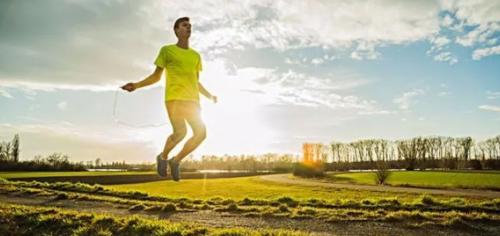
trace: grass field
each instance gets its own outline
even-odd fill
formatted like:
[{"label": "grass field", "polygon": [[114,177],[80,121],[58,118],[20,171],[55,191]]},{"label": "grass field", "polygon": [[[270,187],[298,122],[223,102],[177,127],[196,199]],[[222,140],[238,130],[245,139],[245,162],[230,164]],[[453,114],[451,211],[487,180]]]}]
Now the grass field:
[{"label": "grass field", "polygon": [[[220,198],[214,197],[204,200],[196,195],[190,198],[174,197],[170,194],[155,195],[142,192],[129,191],[118,191],[101,186],[76,183],[48,183],[16,181],[12,182],[0,179],[0,194],[16,197],[23,196],[31,198],[42,197],[48,197],[67,205],[75,206],[79,202],[86,201],[94,203],[111,203],[122,209],[127,208],[131,211],[160,212],[190,212],[207,211],[218,212],[226,217],[232,214],[242,217],[264,217],[268,219],[278,218],[285,219],[314,219],[326,222],[355,222],[368,221],[404,223],[416,227],[426,227],[430,225],[463,227],[474,230],[475,225],[487,224],[498,225],[499,219],[500,199],[483,198],[443,197],[415,194],[393,193],[389,196],[383,197],[378,192],[341,190],[333,192],[327,191],[323,192],[306,187],[289,188],[288,192],[276,193],[290,195],[295,192],[295,197],[285,196],[277,197],[267,196],[272,199],[261,199],[266,195],[259,194],[263,189],[254,178],[237,178],[235,184],[246,184],[245,187],[255,187],[254,192],[239,200],[231,195],[231,191],[237,193],[242,189],[228,189],[225,193],[227,198]],[[12,212],[19,211],[8,206],[3,213],[0,206],[0,223],[2,217],[9,222],[13,220],[35,220],[32,218],[12,217]],[[196,193],[198,185],[190,184],[181,187],[188,188],[189,192]],[[56,224],[66,223],[67,219],[52,215],[47,217],[58,217]],[[276,185],[268,183],[276,192],[287,185]],[[36,226],[41,225],[34,222],[29,230],[36,230]],[[228,183],[218,179],[216,183]],[[20,215],[24,215],[31,212],[21,212]],[[247,235],[243,234],[223,234],[226,235]],[[155,188],[161,188],[162,184],[158,184]],[[74,227],[72,222],[68,227]],[[55,211],[49,210],[51,215]],[[108,204],[105,211],[109,210]],[[324,193],[329,192],[330,196]]]},{"label": "grass field", "polygon": [[120,217],[91,213],[80,213],[76,211],[64,210],[56,208],[22,206],[0,203],[0,232],[9,232],[5,235],[79,235],[83,236],[92,235],[100,235],[104,236],[111,235],[146,235],[169,236],[190,235],[231,236],[263,235],[268,236],[296,236],[309,235],[302,232],[287,230],[252,229],[234,228],[228,228],[224,229],[199,226],[193,224],[177,223],[166,221],[160,221],[149,219],[145,219],[138,217]]},{"label": "grass field", "polygon": [[[500,189],[500,171],[476,172],[457,172],[427,171],[397,171],[391,173],[390,177],[388,178],[387,183],[391,185],[398,186],[402,185],[407,186],[435,187],[454,188],[490,189]],[[350,183],[375,185],[375,173],[346,173],[344,174],[333,174],[331,180],[337,183]]]},{"label": "grass field", "polygon": [[72,172],[0,172],[0,178],[6,178],[4,179],[14,178],[18,178],[41,177],[48,177],[71,176],[97,176],[118,175],[135,175],[152,174],[156,174],[156,172],[134,172],[128,171],[112,172],[102,172],[80,171],[74,171]]},{"label": "grass field", "polygon": [[[159,196],[166,196],[176,198],[185,198],[208,199],[216,197],[236,199],[250,198],[265,199],[270,199],[288,196],[293,198],[306,200],[310,198],[327,199],[335,199],[333,198],[359,200],[369,198],[389,198],[396,197],[402,202],[412,202],[419,195],[410,193],[377,192],[338,188],[303,186],[266,181],[258,177],[241,177],[239,178],[207,179],[184,179],[179,182],[163,181],[133,184],[107,185],[108,188],[124,191],[137,191]],[[441,187],[448,187],[467,186],[473,188],[500,187],[500,172],[471,173],[467,172],[434,172],[430,171],[422,172],[394,172],[388,182],[393,185],[407,185]],[[86,176],[156,174],[153,172],[0,172],[0,178],[44,177],[53,176]],[[349,173],[334,175],[333,181],[343,183],[374,184],[374,173]],[[437,199],[445,200],[451,198],[448,196],[436,196]]]},{"label": "grass field", "polygon": [[[408,227],[427,228],[431,226],[446,227],[452,229],[479,230],[483,227],[498,227],[500,220],[500,198],[470,197],[460,197],[448,195],[425,195],[417,193],[395,192],[384,192],[328,187],[305,186],[273,182],[254,177],[247,177],[216,179],[196,179],[174,182],[170,180],[136,184],[110,185],[105,186],[66,182],[44,183],[33,181],[10,181],[0,178],[0,195],[16,198],[24,196],[23,203],[29,199],[43,198],[58,202],[56,206],[67,206],[73,208],[81,204],[85,210],[91,205],[98,206],[94,212],[109,211],[111,204],[114,209],[126,209],[130,212],[140,212],[159,215],[185,212],[191,214],[208,211],[222,218],[225,226],[221,229],[208,226],[196,226],[195,232],[202,231],[202,235],[303,235],[297,232],[280,230],[274,231],[266,231],[242,229],[229,229],[228,222],[235,218],[258,218],[288,220],[293,223],[306,219],[321,222],[383,222]],[[111,217],[104,219],[100,216],[36,207],[19,207],[0,203],[0,222],[8,222],[0,225],[0,232],[15,232],[20,235],[30,235],[34,232],[49,234],[63,230],[70,230],[67,235],[122,235],[122,229],[131,227],[132,232],[141,232],[133,235],[151,235],[152,231],[161,233],[156,235],[200,235],[192,232],[193,227],[183,227],[183,224],[172,224],[176,227],[164,227],[149,220],[142,221]],[[288,229],[287,225],[276,229]]]},{"label": "grass field", "polygon": [[145,192],[152,195],[168,196],[173,197],[199,198],[206,199],[217,197],[237,199],[242,199],[246,197],[251,198],[277,198],[281,196],[288,196],[299,199],[303,199],[312,197],[329,198],[336,192],[341,191],[336,189],[328,189],[316,187],[307,187],[275,183],[262,180],[258,177],[245,177],[241,178],[221,179],[191,180],[181,180],[180,182],[166,181],[155,182],[135,184],[117,185],[106,186],[117,190],[136,191]]},{"label": "grass field", "polygon": [[[181,180],[180,182],[164,181],[146,183],[118,185],[108,185],[106,187],[120,191],[137,191],[147,193],[151,195],[172,197],[173,198],[183,198],[210,199],[216,197],[239,200],[246,198],[261,199],[275,199],[286,196],[299,200],[317,199],[332,200],[338,199],[343,200],[347,199],[357,201],[369,198],[378,199],[396,198],[402,202],[410,202],[419,201],[421,194],[398,192],[384,192],[360,190],[341,188],[322,187],[314,186],[305,186],[273,182],[264,180],[257,177],[243,177],[241,178],[219,179],[193,180]],[[436,195],[435,198],[439,200],[449,200],[454,196]],[[467,198],[472,202],[481,201],[480,198]]]}]

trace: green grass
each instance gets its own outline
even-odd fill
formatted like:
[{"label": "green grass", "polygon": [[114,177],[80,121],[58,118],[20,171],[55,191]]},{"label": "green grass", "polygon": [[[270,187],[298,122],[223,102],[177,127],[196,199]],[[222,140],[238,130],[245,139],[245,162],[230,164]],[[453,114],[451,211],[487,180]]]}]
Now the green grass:
[{"label": "green grass", "polygon": [[110,172],[105,172],[75,171],[70,172],[0,172],[0,178],[6,178],[4,179],[15,178],[20,178],[43,177],[49,177],[72,176],[99,176],[120,175],[135,175],[152,174],[156,174],[156,172],[134,172],[130,171]]},{"label": "green grass", "polygon": [[[419,198],[420,195],[416,193],[398,192],[386,192],[326,187],[308,186],[280,183],[264,180],[258,177],[240,177],[242,178],[181,180],[180,182],[164,181],[134,184],[116,185],[108,185],[105,187],[121,191],[135,191],[147,193],[148,195],[163,196],[171,198],[181,198],[210,199],[216,197],[239,200],[246,198],[259,199],[276,199],[285,196],[298,200],[318,199],[331,200],[337,199],[359,201],[367,198],[384,199],[397,197],[400,202],[412,202]],[[433,196],[439,200],[448,200],[455,196],[439,195]],[[484,198],[476,197],[470,197],[469,201],[476,202],[484,200]]]},{"label": "green grass", "polygon": [[[313,197],[327,199],[348,195],[351,199],[364,198],[363,193],[357,191],[333,188],[314,187],[277,183],[263,180],[258,177],[240,177],[242,178],[181,180],[180,182],[164,181],[134,184],[116,185],[111,185],[105,186],[110,188],[122,191],[138,191],[148,193],[149,195],[166,196],[174,198],[186,197],[186,198],[209,199],[216,197],[236,199],[250,198],[269,199],[287,196],[297,199],[307,199]],[[382,197],[390,196],[392,193],[373,193],[376,195]]]},{"label": "green grass", "polygon": [[6,232],[10,235],[78,235],[82,236],[91,235],[156,235],[161,236],[196,235],[242,236],[251,235],[283,236],[290,235],[308,235],[297,231],[281,230],[270,230],[262,229],[256,230],[237,228],[225,228],[219,229],[183,223],[175,223],[164,220],[163,221],[146,219],[135,216],[131,217],[118,217],[106,215],[84,213],[80,213],[73,211],[62,210],[55,208],[22,206],[0,203],[0,232]]},{"label": "green grass", "polygon": [[[388,184],[396,186],[401,185],[412,186],[433,187],[456,188],[466,188],[489,189],[500,189],[500,172],[495,172],[491,171],[485,172],[465,172],[422,171],[395,171],[397,172],[392,172],[387,181]],[[343,174],[335,174],[331,176],[333,181],[337,183],[350,183],[375,185],[375,173],[347,173]]]},{"label": "green grass", "polygon": [[[124,192],[113,190],[97,185],[64,183],[14,182],[7,182],[0,183],[0,193],[27,197],[48,196],[58,201],[84,201],[112,203],[133,212],[139,211],[154,212],[191,212],[201,210],[213,210],[217,212],[243,215],[247,217],[281,217],[293,219],[302,219],[307,218],[330,222],[355,221],[383,221],[413,224],[450,226],[459,225],[466,227],[473,227],[477,223],[487,223],[498,224],[500,220],[500,199],[494,199],[484,198],[480,201],[469,198],[446,198],[442,200],[430,195],[407,195],[405,201],[399,199],[402,195],[393,192],[390,198],[376,198],[368,191],[362,191],[363,199],[355,200],[349,197],[352,192],[340,192],[330,198],[320,200],[313,195],[309,195],[310,199],[304,200],[297,199],[287,196],[266,200],[259,198],[255,199],[247,198],[240,200],[229,198],[213,198],[202,200],[196,197],[190,198],[176,198],[156,196],[144,193],[130,191]],[[252,178],[241,178],[237,182],[242,183],[242,179],[252,181]]]}]

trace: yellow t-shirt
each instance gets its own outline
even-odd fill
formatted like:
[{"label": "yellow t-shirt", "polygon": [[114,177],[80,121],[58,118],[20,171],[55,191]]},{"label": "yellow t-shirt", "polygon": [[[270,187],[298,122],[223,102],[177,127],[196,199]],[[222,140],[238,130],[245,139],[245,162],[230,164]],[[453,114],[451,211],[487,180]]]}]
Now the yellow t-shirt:
[{"label": "yellow t-shirt", "polygon": [[166,84],[165,95],[165,101],[178,100],[199,101],[198,78],[198,72],[202,70],[201,55],[191,48],[187,49],[180,48],[176,45],[168,45],[161,48],[160,52],[154,64],[165,69]]}]

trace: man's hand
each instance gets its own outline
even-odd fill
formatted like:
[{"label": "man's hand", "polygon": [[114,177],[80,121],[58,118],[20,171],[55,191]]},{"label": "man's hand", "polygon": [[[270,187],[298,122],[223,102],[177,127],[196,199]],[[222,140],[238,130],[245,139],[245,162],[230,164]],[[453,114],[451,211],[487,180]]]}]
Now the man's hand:
[{"label": "man's hand", "polygon": [[218,100],[217,97],[218,96],[213,96],[212,94],[211,99],[214,103],[215,104],[216,104]]},{"label": "man's hand", "polygon": [[129,92],[133,92],[136,88],[134,84],[135,83],[128,83],[120,88],[122,88],[122,89],[127,91]]}]

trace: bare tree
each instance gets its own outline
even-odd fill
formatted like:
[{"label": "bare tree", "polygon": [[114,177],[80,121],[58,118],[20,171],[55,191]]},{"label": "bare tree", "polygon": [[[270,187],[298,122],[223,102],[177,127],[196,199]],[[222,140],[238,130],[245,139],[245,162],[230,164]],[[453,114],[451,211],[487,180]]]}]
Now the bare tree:
[{"label": "bare tree", "polygon": [[3,156],[4,156],[3,158],[7,161],[11,161],[11,151],[12,147],[10,142],[3,142]]},{"label": "bare tree", "polygon": [[302,147],[304,158],[304,162],[310,162],[314,161],[314,157],[315,153],[314,147],[315,145],[311,143],[303,143],[303,147]]},{"label": "bare tree", "polygon": [[101,158],[96,158],[95,163],[95,167],[100,167],[102,165],[102,161]]},{"label": "bare tree", "polygon": [[7,155],[5,155],[4,147],[4,143],[2,143],[4,142],[0,143],[0,162],[5,161],[7,161]]},{"label": "bare tree", "polygon": [[12,144],[12,151],[11,153],[13,162],[16,163],[18,163],[20,154],[20,141],[19,136],[20,135],[16,134],[13,139]]},{"label": "bare tree", "polygon": [[39,165],[45,162],[44,157],[43,159],[42,155],[39,154],[34,157],[34,162],[38,165]]},{"label": "bare tree", "polygon": [[402,159],[406,162],[406,169],[409,170],[414,170],[416,166],[417,158],[417,154],[416,143],[415,139],[411,140],[403,140],[397,141],[398,153]]}]

